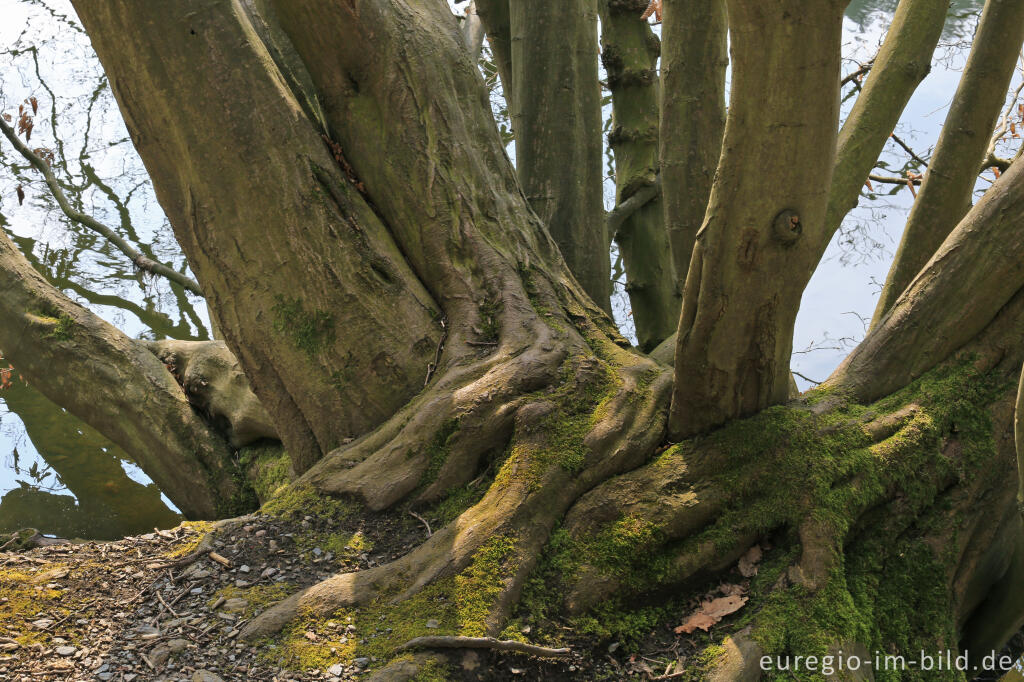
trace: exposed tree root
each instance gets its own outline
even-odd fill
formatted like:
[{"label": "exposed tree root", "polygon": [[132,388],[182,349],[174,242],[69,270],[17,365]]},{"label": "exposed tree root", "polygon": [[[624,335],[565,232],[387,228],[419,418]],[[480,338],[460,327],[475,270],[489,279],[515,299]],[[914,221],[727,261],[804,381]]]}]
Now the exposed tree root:
[{"label": "exposed tree root", "polygon": [[554,648],[539,646],[513,640],[500,640],[490,637],[429,636],[422,636],[414,639],[398,647],[397,651],[437,648],[491,649],[501,651],[511,651],[535,656],[555,658],[564,657],[571,654],[571,648]]}]

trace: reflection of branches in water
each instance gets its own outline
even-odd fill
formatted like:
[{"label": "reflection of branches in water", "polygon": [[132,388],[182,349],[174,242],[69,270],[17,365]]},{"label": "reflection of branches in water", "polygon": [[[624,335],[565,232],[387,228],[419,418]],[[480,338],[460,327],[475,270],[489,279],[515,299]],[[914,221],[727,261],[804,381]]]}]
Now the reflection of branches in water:
[{"label": "reflection of branches in water", "polygon": [[[101,222],[114,223],[115,231],[146,257],[154,261],[174,263],[173,270],[187,274],[184,258],[155,199],[146,171],[132,148],[122,147],[129,137],[89,42],[66,2],[22,0],[21,7],[31,7],[28,27],[0,55],[0,63],[5,63],[4,94],[15,101],[32,93],[40,93],[39,127],[33,139],[50,146],[56,158],[53,168],[59,186],[63,188],[75,210],[94,215]],[[48,191],[20,157],[0,150],[0,162],[14,182],[5,188],[8,193],[19,183],[30,191],[24,207],[9,208],[6,216],[0,215],[0,224],[16,235],[30,228],[34,233],[28,249],[44,247],[41,259],[32,259],[36,265],[47,263],[43,271],[62,288],[73,291],[90,304],[102,299],[103,315],[120,317],[109,307],[130,313],[151,329],[145,335],[162,337],[172,330],[177,338],[208,337],[204,322],[186,293],[119,262],[108,244],[61,215]],[[131,323],[130,333],[140,334],[139,323]],[[171,323],[168,312],[179,319]]]}]

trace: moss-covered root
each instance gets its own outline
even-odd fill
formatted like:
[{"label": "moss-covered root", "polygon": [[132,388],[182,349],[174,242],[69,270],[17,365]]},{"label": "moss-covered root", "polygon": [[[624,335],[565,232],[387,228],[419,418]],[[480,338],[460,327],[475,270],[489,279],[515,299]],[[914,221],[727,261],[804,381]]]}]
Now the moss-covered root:
[{"label": "moss-covered root", "polygon": [[516,411],[523,403],[523,398],[556,382],[567,355],[565,344],[554,342],[551,329],[539,324],[542,330],[539,338],[514,352],[496,354],[448,372],[377,430],[330,453],[305,474],[301,482],[329,494],[357,496],[370,510],[382,510],[413,495],[420,502],[436,501],[451,489],[475,479],[488,453],[502,450],[511,437]]},{"label": "moss-covered root", "polygon": [[[386,565],[359,572],[337,575],[288,599],[258,616],[239,635],[246,641],[273,634],[300,614],[328,615],[352,607],[377,609],[393,630],[415,636],[431,634],[494,636],[501,631],[550,533],[573,502],[604,479],[642,464],[663,437],[671,379],[648,361],[638,358],[634,366],[613,370],[603,361],[590,357],[573,367],[572,379],[563,383],[567,394],[550,393],[522,406],[516,413],[512,443],[493,483],[481,500],[410,553]],[[451,605],[451,618],[439,618],[440,629],[416,632],[402,626],[403,615],[419,601]]]},{"label": "moss-covered root", "polygon": [[[999,609],[1007,600],[998,587],[1015,579],[1014,547],[1022,532],[1014,503],[1016,483],[1011,411],[1016,380],[996,371],[984,375],[967,363],[937,369],[897,394],[869,406],[848,404],[841,396],[819,392],[789,406],[773,408],[702,437],[671,447],[644,467],[606,482],[577,501],[542,562],[548,594],[560,613],[607,612],[610,593],[624,615],[642,598],[703,587],[761,538],[771,538],[771,562],[752,583],[740,623],[750,627],[749,636],[767,655],[819,655],[857,643],[871,651],[955,650],[959,644],[998,649],[1020,615],[1018,609]],[[742,680],[734,659],[744,647],[723,659]]]}]

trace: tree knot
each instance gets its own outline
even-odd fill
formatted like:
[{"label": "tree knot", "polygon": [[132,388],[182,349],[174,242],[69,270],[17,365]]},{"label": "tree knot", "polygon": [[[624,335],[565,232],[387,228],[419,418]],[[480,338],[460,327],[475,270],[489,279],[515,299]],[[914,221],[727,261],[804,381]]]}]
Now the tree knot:
[{"label": "tree knot", "polygon": [[802,227],[799,216],[793,209],[784,209],[773,219],[773,234],[777,240],[786,245],[791,245],[797,241],[802,233]]}]

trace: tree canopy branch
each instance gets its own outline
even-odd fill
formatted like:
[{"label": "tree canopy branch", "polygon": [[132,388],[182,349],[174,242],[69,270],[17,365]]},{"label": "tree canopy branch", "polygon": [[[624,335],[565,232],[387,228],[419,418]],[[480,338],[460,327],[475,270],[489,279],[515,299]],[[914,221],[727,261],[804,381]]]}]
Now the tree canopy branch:
[{"label": "tree canopy branch", "polygon": [[28,162],[42,174],[46,183],[59,206],[68,218],[76,223],[101,235],[128,257],[136,267],[155,275],[161,276],[180,285],[189,291],[199,296],[204,296],[200,285],[192,279],[168,266],[149,258],[133,247],[112,229],[88,215],[73,208],[63,190],[60,186],[48,162],[33,151],[20,139],[12,126],[0,116],[0,129],[15,148]]}]

